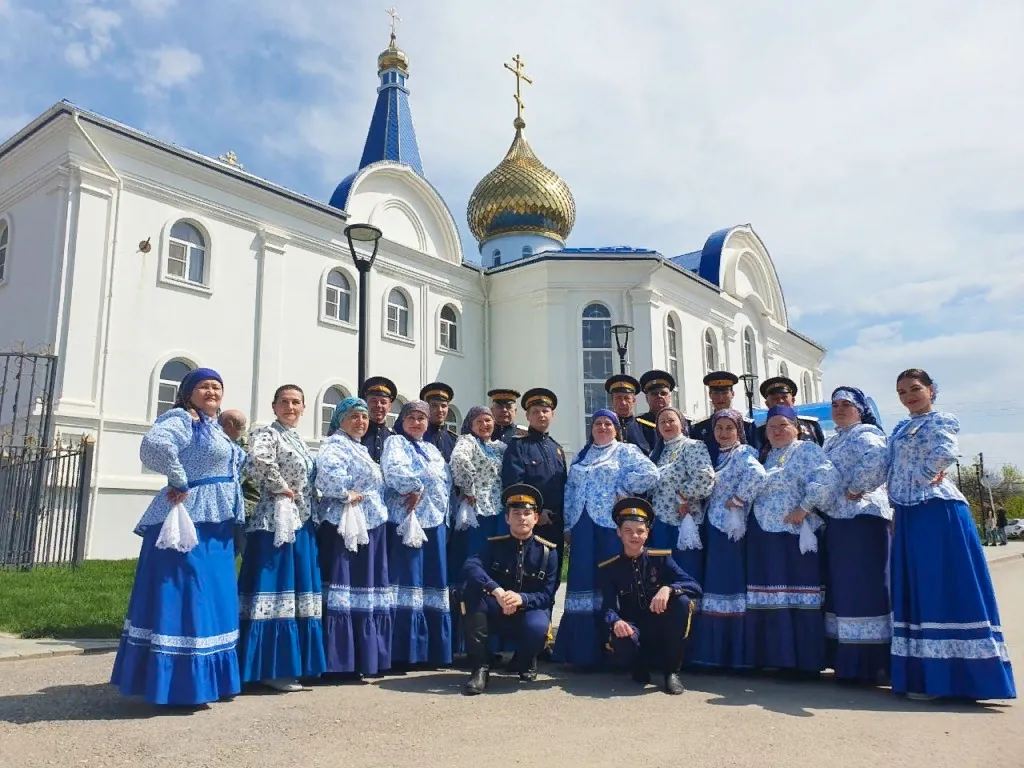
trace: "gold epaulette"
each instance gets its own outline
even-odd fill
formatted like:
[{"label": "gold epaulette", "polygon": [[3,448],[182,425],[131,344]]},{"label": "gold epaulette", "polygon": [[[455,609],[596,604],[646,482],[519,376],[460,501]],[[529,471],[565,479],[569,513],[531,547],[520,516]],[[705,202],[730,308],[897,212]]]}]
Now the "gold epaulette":
[{"label": "gold epaulette", "polygon": [[647,552],[649,555],[664,556],[672,556],[672,549],[648,549]]},{"label": "gold epaulette", "polygon": [[598,564],[598,568],[602,568],[614,562],[620,558],[620,555],[616,555]]},{"label": "gold epaulette", "polygon": [[510,533],[505,535],[500,535],[496,536],[488,537],[488,541],[498,541],[505,540],[511,538]]},{"label": "gold epaulette", "polygon": [[535,540],[541,543],[542,545],[553,548],[557,548],[557,545],[539,536],[534,535]]},{"label": "gold epaulette", "polygon": [[635,419],[638,423],[651,428],[656,428],[656,424],[648,420],[638,417]]}]

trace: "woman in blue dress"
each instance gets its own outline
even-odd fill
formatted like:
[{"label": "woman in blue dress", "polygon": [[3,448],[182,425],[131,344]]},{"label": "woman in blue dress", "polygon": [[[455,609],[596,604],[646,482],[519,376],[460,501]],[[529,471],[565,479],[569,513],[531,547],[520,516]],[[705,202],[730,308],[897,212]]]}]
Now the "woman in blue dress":
[{"label": "woman in blue dress", "polygon": [[584,667],[594,667],[601,662],[607,633],[599,630],[602,602],[598,578],[598,564],[622,551],[611,511],[619,497],[642,495],[652,488],[658,480],[657,467],[634,445],[616,441],[619,423],[615,412],[601,408],[593,414],[590,440],[575,458],[570,468],[565,493],[565,540],[571,547],[564,612],[555,641],[554,661]]},{"label": "woman in blue dress", "polygon": [[[238,653],[239,607],[235,578],[234,528],[245,521],[239,479],[243,453],[217,425],[216,418],[223,396],[223,382],[217,371],[201,367],[187,374],[180,384],[174,407],[158,417],[141,442],[140,457],[145,468],[167,476],[167,485],[155,496],[134,531],[143,538],[124,628],[110,679],[126,695],[139,695],[152,704],[196,706],[240,693]],[[183,506],[185,520],[177,514]]]},{"label": "woman in blue dress", "polygon": [[888,468],[888,450],[885,435],[877,426],[864,394],[859,388],[843,386],[832,392],[832,418],[838,430],[825,442],[824,451],[841,475],[833,506],[825,511],[828,517],[824,533],[826,662],[839,681],[874,684],[888,681],[892,626],[887,570],[889,551],[889,525],[892,515],[884,485]]},{"label": "woman in blue dress", "polygon": [[[392,640],[392,666],[422,663],[436,666],[450,664],[452,659],[452,625],[450,611],[446,554],[446,527],[452,483],[449,468],[439,450],[432,444],[423,440],[428,424],[429,406],[424,401],[414,400],[404,406],[396,423],[396,432],[385,441],[380,463],[385,485],[385,503],[388,511],[389,573],[391,584],[395,587],[396,607]],[[406,536],[403,530],[416,528],[418,524],[426,538],[422,543]]]},{"label": "woman in blue dress", "polygon": [[[658,481],[650,495],[656,518],[650,536],[650,547],[673,549],[673,558],[687,574],[700,584],[704,581],[704,502],[711,493],[715,474],[706,445],[701,441],[691,439],[684,434],[686,420],[680,411],[668,406],[659,413],[656,422],[660,439],[651,454],[651,460],[658,468]],[[680,547],[680,527],[685,516],[691,516],[698,536]]]},{"label": "woman in blue dress", "polygon": [[453,529],[448,573],[460,575],[465,559],[480,552],[489,537],[497,535],[502,518],[502,494],[501,471],[506,444],[492,439],[494,423],[490,410],[482,406],[475,406],[468,411],[463,423],[461,433],[453,450],[450,464],[454,484],[461,495],[456,503],[470,505],[474,510],[474,520],[468,523],[459,519],[458,508],[452,509],[451,514]]},{"label": "woman in blue dress", "polygon": [[304,394],[296,384],[278,387],[272,403],[276,421],[251,433],[245,473],[259,483],[260,499],[249,518],[245,547],[238,582],[241,615],[239,653],[243,683],[258,682],[280,692],[303,691],[299,678],[318,678],[325,670],[322,627],[322,592],[311,507],[313,460],[296,427],[305,409]]},{"label": "woman in blue dress", "polygon": [[766,476],[763,486],[754,501],[747,531],[747,592],[745,648],[746,664],[751,667],[786,671],[796,676],[817,676],[825,666],[825,654],[822,582],[817,533],[824,521],[814,510],[827,510],[832,502],[838,482],[838,472],[815,442],[799,440],[797,414],[791,406],[777,405],[768,410],[766,433],[771,446],[765,462]]},{"label": "woman in blue dress", "polygon": [[316,485],[320,498],[314,507],[325,595],[324,629],[328,671],[356,676],[375,675],[390,669],[394,602],[389,576],[386,529],[387,511],[383,501],[383,478],[380,468],[361,441],[369,427],[368,404],[360,398],[349,397],[337,404],[329,426],[329,437],[321,446],[316,458]]},{"label": "woman in blue dress", "polygon": [[923,700],[944,697],[978,700],[1015,698],[1015,684],[985,556],[966,500],[946,473],[958,457],[959,423],[954,415],[933,410],[937,388],[930,376],[921,369],[910,369],[899,374],[896,384],[898,396],[911,417],[897,425],[889,439],[888,493],[896,515],[890,574],[893,601],[892,692]]},{"label": "woman in blue dress", "polygon": [[745,423],[741,413],[733,409],[715,412],[711,419],[711,429],[719,449],[713,492],[707,502],[706,563],[700,619],[695,625],[689,647],[692,665],[736,670],[748,668],[745,652],[745,623],[747,590],[745,536],[750,509],[764,482],[766,473],[754,449],[745,443]]}]

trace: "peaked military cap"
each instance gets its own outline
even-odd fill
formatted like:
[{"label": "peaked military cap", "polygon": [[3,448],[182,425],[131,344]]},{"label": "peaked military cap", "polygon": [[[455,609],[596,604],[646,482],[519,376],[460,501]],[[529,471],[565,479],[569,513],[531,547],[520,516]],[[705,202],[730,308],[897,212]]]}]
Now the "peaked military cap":
[{"label": "peaked military cap", "polygon": [[446,403],[450,402],[454,396],[454,391],[450,386],[442,382],[433,382],[423,387],[420,391],[419,398],[427,402],[438,401]]},{"label": "peaked military cap", "polygon": [[521,403],[524,410],[528,410],[532,405],[538,405],[552,408],[553,409],[557,408],[558,399],[554,392],[546,388],[532,388],[525,393],[522,397]]},{"label": "peaked military cap", "polygon": [[493,402],[505,404],[509,403],[513,404],[521,397],[521,393],[513,389],[499,388],[488,391],[487,395]]},{"label": "peaked military cap", "polygon": [[711,389],[716,390],[730,389],[740,381],[737,375],[727,371],[716,371],[708,374],[703,378],[703,383]]},{"label": "peaked military cap", "polygon": [[778,376],[766,379],[759,387],[760,394],[765,398],[770,394],[788,393],[794,396],[798,393],[798,388],[794,381],[784,376]]},{"label": "peaked military cap", "polygon": [[393,400],[397,399],[398,395],[398,391],[394,382],[387,378],[382,376],[374,376],[366,379],[360,391],[360,397],[364,399],[371,395],[386,396]]},{"label": "peaked military cap", "polygon": [[612,512],[612,517],[617,527],[628,521],[634,521],[643,522],[649,527],[653,524],[654,516],[653,508],[650,502],[640,497],[625,497],[616,503]]},{"label": "peaked military cap", "polygon": [[626,374],[620,374],[609,377],[605,382],[605,390],[610,394],[622,393],[635,395],[640,392],[640,383],[634,378]]},{"label": "peaked military cap", "polygon": [[666,388],[671,391],[676,388],[676,383],[674,377],[666,371],[656,369],[648,371],[641,376],[639,383],[643,391],[646,393],[654,389]]},{"label": "peaked military cap", "polygon": [[540,491],[529,484],[518,483],[507,486],[503,491],[502,497],[503,503],[506,507],[520,507],[531,508],[539,511],[543,506],[543,497]]}]

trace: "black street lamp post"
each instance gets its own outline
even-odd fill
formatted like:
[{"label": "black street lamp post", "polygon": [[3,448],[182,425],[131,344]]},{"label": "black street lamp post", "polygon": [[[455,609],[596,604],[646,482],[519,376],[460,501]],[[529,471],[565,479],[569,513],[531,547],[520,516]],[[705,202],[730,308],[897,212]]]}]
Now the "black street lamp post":
[{"label": "black street lamp post", "polygon": [[[378,252],[379,243],[383,232],[377,227],[367,224],[356,223],[345,227],[344,231],[355,266],[359,274],[358,319],[358,350],[357,391],[361,392],[367,376],[368,338],[368,277]],[[368,248],[373,244],[369,254],[357,250],[356,243],[363,244]]]},{"label": "black street lamp post", "polygon": [[611,326],[610,330],[614,336],[619,357],[621,374],[626,374],[628,365],[627,360],[627,353],[629,336],[635,328],[625,324],[617,324]]},{"label": "black street lamp post", "polygon": [[748,417],[753,419],[753,414],[754,390],[757,380],[756,374],[750,373],[746,373],[739,376],[739,378],[743,383],[747,400],[748,408]]}]

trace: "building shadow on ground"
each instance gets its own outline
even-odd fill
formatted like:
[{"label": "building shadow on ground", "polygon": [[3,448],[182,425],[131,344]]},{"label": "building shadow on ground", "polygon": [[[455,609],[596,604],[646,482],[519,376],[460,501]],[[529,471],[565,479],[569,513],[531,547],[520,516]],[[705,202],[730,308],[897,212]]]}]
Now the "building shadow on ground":
[{"label": "building shadow on ground", "polygon": [[[373,680],[373,684],[382,690],[409,693],[420,693],[438,695],[462,695],[463,687],[469,677],[469,672],[458,669],[447,669],[427,672],[413,672],[399,676],[384,676]],[[541,668],[539,678],[531,683],[519,682],[517,675],[505,673],[499,670],[490,675],[487,695],[505,695],[525,691],[549,689],[560,685],[560,681],[547,675],[547,670]]]},{"label": "building shadow on ground", "polygon": [[713,696],[706,701],[712,706],[759,707],[765,710],[795,717],[813,717],[817,710],[842,710],[876,712],[909,712],[925,714],[999,714],[1010,706],[1002,703],[979,703],[952,700],[946,701],[918,702],[893,694],[889,688],[852,686],[836,683],[829,674],[816,681],[792,681],[764,675],[743,676],[708,673],[683,673],[683,681],[688,691]]},{"label": "building shadow on ground", "polygon": [[151,705],[138,698],[125,697],[113,686],[107,683],[52,686],[33,693],[4,696],[0,696],[0,722],[22,725],[26,724],[61,721],[101,721],[134,720],[171,716],[189,716],[210,709],[205,705],[194,707],[172,707]]}]

